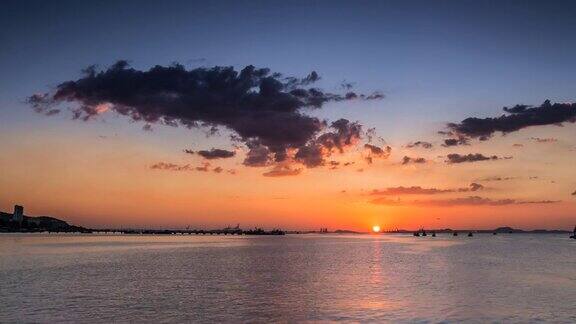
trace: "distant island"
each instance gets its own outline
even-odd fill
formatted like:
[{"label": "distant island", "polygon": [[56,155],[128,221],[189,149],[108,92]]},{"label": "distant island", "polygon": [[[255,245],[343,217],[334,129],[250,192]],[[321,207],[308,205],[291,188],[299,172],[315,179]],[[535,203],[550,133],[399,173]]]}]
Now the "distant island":
[{"label": "distant island", "polygon": [[68,232],[91,233],[92,230],[83,227],[71,225],[64,221],[53,217],[45,216],[40,216],[34,217],[23,215],[23,206],[16,205],[14,209],[14,213],[10,213],[0,212],[0,233],[13,232],[24,232],[28,233],[39,232]]},{"label": "distant island", "polygon": [[[444,229],[424,229],[428,232],[433,233],[453,233],[457,232],[478,233],[484,233],[499,234],[506,233],[510,234],[514,233],[537,234],[561,234],[572,233],[567,230],[549,230],[543,229],[527,230],[517,229],[510,227],[505,227],[499,227],[495,229],[490,230],[482,229],[452,229],[448,228]],[[416,231],[411,230],[395,230],[393,231],[388,231],[385,233],[412,233]]]}]

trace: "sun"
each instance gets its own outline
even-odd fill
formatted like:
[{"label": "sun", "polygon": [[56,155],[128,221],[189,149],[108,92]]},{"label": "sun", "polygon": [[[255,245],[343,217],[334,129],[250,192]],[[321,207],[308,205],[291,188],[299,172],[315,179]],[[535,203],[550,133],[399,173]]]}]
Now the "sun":
[{"label": "sun", "polygon": [[372,231],[375,233],[379,233],[381,230],[380,226],[376,225],[375,224],[372,228]]}]

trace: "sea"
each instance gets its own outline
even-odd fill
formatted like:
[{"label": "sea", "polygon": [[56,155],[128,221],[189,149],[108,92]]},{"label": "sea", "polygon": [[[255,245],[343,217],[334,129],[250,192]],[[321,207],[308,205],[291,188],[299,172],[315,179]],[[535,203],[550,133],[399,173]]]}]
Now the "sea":
[{"label": "sea", "polygon": [[237,322],[263,323],[274,322],[326,322],[337,321],[358,322],[445,323],[576,323],[576,241],[563,234],[477,234],[472,237],[440,234],[436,237],[416,237],[396,234],[364,235],[311,234],[276,236],[130,235],[77,234],[0,234],[0,323],[27,322],[41,323],[182,322],[204,323]]}]

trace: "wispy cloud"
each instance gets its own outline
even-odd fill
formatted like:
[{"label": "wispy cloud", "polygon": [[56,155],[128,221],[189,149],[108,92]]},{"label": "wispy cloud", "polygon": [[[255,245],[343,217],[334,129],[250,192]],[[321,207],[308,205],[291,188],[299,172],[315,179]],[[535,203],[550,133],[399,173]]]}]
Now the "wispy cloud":
[{"label": "wispy cloud", "polygon": [[448,193],[463,192],[474,192],[485,189],[483,185],[476,183],[472,183],[468,186],[470,187],[458,188],[441,189],[437,188],[424,188],[420,186],[402,187],[404,186],[395,187],[391,187],[381,190],[374,189],[371,193],[371,195],[397,196],[400,195],[432,195]]},{"label": "wispy cloud", "polygon": [[507,159],[511,159],[511,157],[499,157],[495,155],[490,156],[486,156],[482,154],[478,153],[472,154],[472,153],[464,155],[454,153],[447,155],[447,159],[445,162],[449,164],[466,163],[485,161]]},{"label": "wispy cloud", "polygon": [[373,204],[393,206],[402,206],[443,207],[466,206],[502,206],[515,205],[538,204],[551,204],[561,202],[559,201],[548,200],[530,201],[531,200],[525,201],[513,199],[493,199],[476,196],[470,196],[463,198],[444,199],[426,200],[408,200],[392,199],[385,197],[375,199],[371,201]]},{"label": "wispy cloud", "polygon": [[404,156],[402,160],[402,165],[413,164],[424,164],[428,161],[424,158],[420,157],[412,157]]}]

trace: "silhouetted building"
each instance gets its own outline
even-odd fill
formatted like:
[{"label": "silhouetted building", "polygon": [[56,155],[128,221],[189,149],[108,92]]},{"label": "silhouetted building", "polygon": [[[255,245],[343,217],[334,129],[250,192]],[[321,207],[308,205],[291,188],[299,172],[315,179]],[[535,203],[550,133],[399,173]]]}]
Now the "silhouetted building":
[{"label": "silhouetted building", "polygon": [[23,212],[24,210],[23,206],[17,205],[15,205],[14,208],[14,212],[12,216],[12,221],[20,225],[21,225],[23,220],[24,214]]}]

